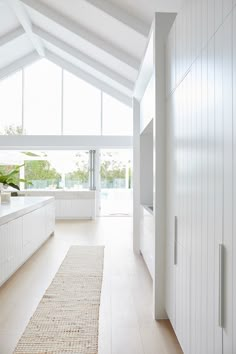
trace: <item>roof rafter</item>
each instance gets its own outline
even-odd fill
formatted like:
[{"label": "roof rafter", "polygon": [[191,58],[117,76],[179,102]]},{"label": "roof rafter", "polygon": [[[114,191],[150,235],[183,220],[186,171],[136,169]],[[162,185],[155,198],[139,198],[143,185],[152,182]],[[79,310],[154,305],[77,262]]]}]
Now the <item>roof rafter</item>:
[{"label": "roof rafter", "polygon": [[0,70],[0,80],[14,73],[26,66],[31,64],[41,58],[40,57],[35,51],[15,61],[11,64],[1,69]]},{"label": "roof rafter", "polygon": [[99,89],[103,91],[129,106],[132,106],[132,101],[131,96],[126,95],[106,83],[102,81],[90,74],[77,67],[71,63],[63,59],[59,56],[51,52],[52,51],[45,50],[46,58],[66,70],[75,75],[81,79],[89,83]]},{"label": "roof rafter", "polygon": [[109,15],[118,21],[124,24],[128,27],[129,27],[139,34],[145,37],[147,37],[150,29],[148,25],[140,20],[130,15],[124,11],[119,7],[109,1],[105,0],[84,0],[100,10]]},{"label": "roof rafter", "polygon": [[[84,40],[115,58],[120,61],[124,63],[133,69],[138,70],[140,65],[139,60],[110,43],[98,36],[94,33],[86,29],[82,26],[72,21],[55,10],[49,7],[43,3],[35,0],[22,0],[20,1],[30,8],[52,21],[63,27],[67,30],[73,33]],[[17,1],[15,0],[6,0],[9,1]]]},{"label": "roof rafter", "polygon": [[26,33],[33,46],[40,56],[44,56],[45,55],[43,46],[40,40],[40,39],[33,34],[32,29],[32,24],[27,12],[25,8],[22,3],[18,0],[4,0],[7,5],[12,9]]},{"label": "roof rafter", "polygon": [[0,38],[0,47],[1,47],[18,38],[26,34],[23,28],[21,27],[18,28],[8,33],[1,37]]},{"label": "roof rafter", "polygon": [[118,83],[122,86],[127,90],[127,89],[131,92],[133,92],[134,86],[134,82],[132,82],[127,79],[94,59],[88,56],[79,50],[69,45],[63,41],[47,32],[40,28],[35,26],[34,25],[32,29],[34,33],[47,42],[51,44],[75,58],[108,77],[110,79]]}]

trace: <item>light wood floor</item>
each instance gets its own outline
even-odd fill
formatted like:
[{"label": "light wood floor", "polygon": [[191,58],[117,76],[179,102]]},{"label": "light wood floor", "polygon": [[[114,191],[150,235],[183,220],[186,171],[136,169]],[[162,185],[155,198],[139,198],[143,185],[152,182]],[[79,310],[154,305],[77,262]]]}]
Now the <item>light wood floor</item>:
[{"label": "light wood floor", "polygon": [[57,223],[55,235],[49,239],[45,245],[0,288],[0,354],[12,354],[16,344],[45,291],[54,276],[68,249],[73,244],[90,245],[105,244],[105,254],[104,277],[101,304],[99,344],[99,354],[175,354],[182,353],[169,321],[155,322],[152,317],[152,281],[141,256],[134,255],[132,251],[132,218],[99,218],[95,221],[61,221]]}]

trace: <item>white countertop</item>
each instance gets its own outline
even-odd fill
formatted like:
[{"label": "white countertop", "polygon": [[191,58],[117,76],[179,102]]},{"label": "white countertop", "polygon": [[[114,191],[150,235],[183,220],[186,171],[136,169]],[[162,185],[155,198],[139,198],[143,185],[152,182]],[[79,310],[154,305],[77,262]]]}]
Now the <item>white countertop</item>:
[{"label": "white countertop", "polygon": [[29,189],[27,190],[22,190],[17,194],[19,195],[32,196],[52,196],[56,199],[95,199],[96,191],[94,190],[68,190],[64,189],[64,190],[59,189],[54,190],[50,190],[44,189],[46,190],[40,189]]},{"label": "white countertop", "polygon": [[94,190],[84,189],[78,190],[80,189],[23,189],[19,192],[36,192],[43,193],[41,192],[52,193],[93,193],[96,191]]},{"label": "white countertop", "polygon": [[12,197],[11,200],[12,201],[8,204],[0,204],[0,225],[4,224],[17,218],[32,211],[41,207],[54,200],[54,198],[52,197]]}]

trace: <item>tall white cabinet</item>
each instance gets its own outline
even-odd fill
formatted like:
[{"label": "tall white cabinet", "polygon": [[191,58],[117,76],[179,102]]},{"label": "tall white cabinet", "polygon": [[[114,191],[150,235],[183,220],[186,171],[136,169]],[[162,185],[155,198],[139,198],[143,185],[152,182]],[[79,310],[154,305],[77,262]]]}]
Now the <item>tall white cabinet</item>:
[{"label": "tall white cabinet", "polygon": [[171,28],[166,45],[167,81],[166,86],[167,122],[166,139],[167,143],[166,190],[166,279],[165,308],[185,354],[236,354],[236,348],[236,183],[236,5],[235,1],[198,1],[192,0],[186,2]]},{"label": "tall white cabinet", "polygon": [[[169,318],[185,354],[236,354],[236,0],[199,1],[191,0],[186,2],[175,20],[170,14],[156,14],[136,86],[134,101],[134,177],[135,183],[134,226],[134,249],[141,252],[153,279],[154,305],[154,315],[156,319]],[[145,191],[145,173],[150,173],[145,153],[152,158],[152,179],[146,178],[148,186],[153,183],[150,198],[149,189]],[[142,134],[150,133],[149,125],[152,120],[152,132],[148,139],[153,146],[152,154],[146,152],[143,143],[146,139]],[[153,203],[153,215],[147,214],[143,207],[144,203],[149,204]]]}]

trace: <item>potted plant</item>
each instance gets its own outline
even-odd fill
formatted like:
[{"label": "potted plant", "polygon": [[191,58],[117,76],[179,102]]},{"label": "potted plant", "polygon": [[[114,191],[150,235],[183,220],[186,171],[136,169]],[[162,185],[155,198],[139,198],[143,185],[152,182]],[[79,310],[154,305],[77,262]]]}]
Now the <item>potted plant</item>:
[{"label": "potted plant", "polygon": [[[23,182],[28,184],[32,184],[32,183],[24,179],[18,179],[16,178],[19,173],[20,168],[25,165],[20,165],[16,166],[8,173],[7,174],[0,171],[0,193],[6,193],[4,190],[4,186],[6,189],[8,185],[9,186],[15,189],[20,190],[20,188],[18,184],[16,183],[21,182]],[[9,194],[5,196],[4,201],[2,199],[2,202],[10,202],[10,192],[7,193]]]}]

